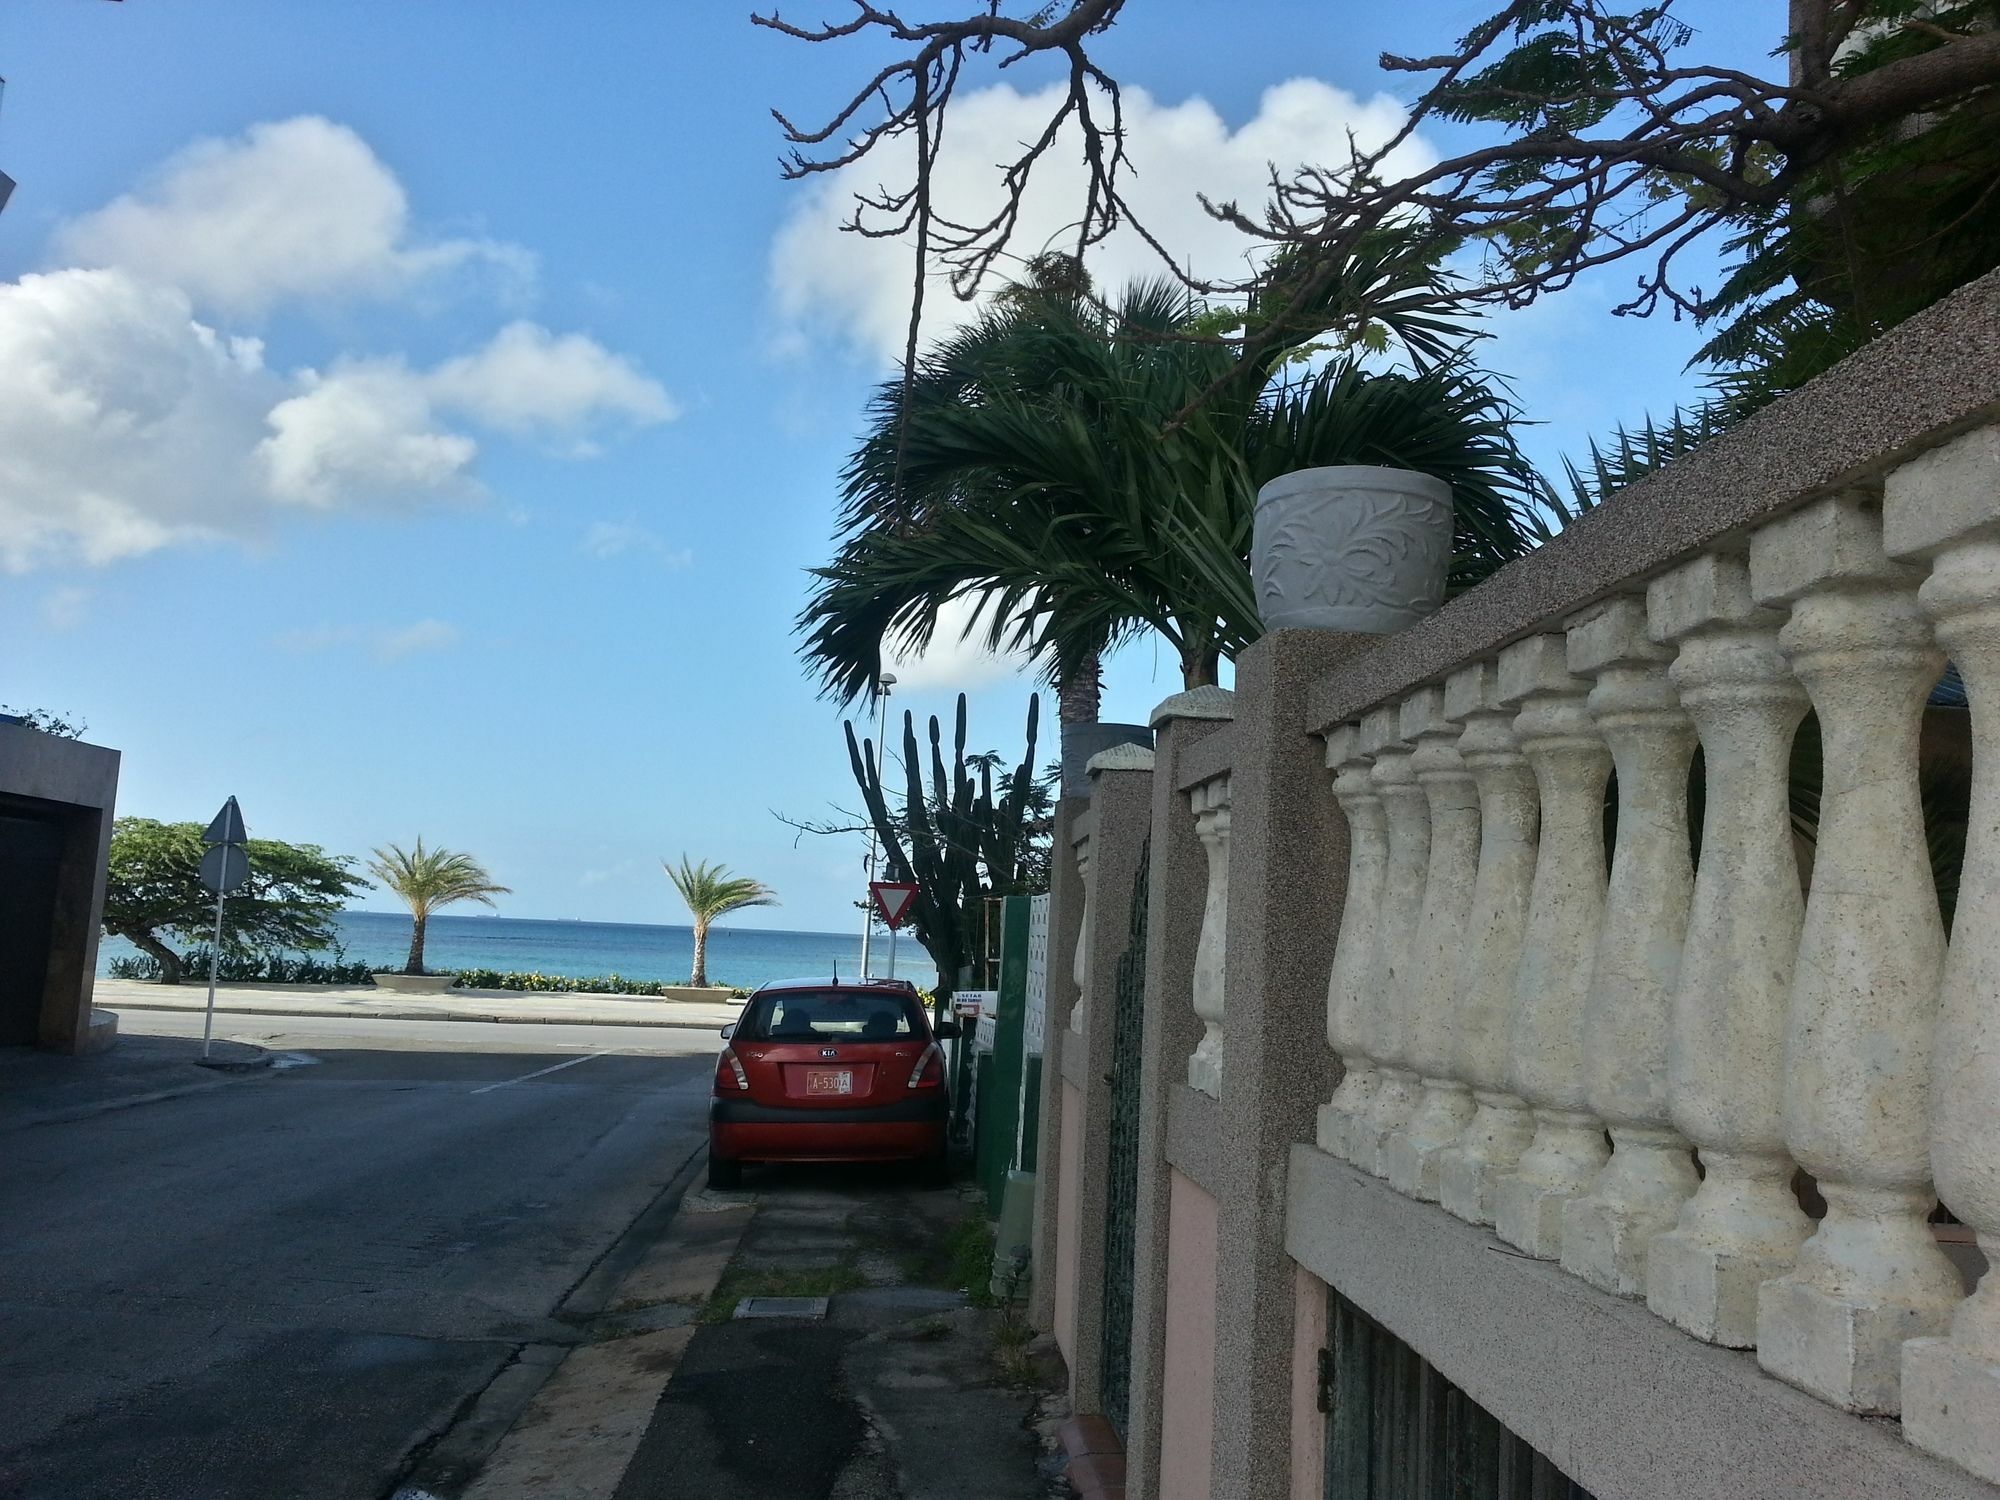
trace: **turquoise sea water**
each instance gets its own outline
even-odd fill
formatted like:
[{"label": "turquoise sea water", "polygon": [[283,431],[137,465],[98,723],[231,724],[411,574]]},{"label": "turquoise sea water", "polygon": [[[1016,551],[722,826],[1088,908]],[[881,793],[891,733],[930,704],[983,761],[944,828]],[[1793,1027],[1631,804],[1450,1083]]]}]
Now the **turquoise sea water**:
[{"label": "turquoise sea water", "polygon": [[[672,981],[687,979],[692,963],[692,930],[685,926],[538,920],[444,914],[430,919],[426,944],[426,966],[433,969],[485,968],[587,978],[614,973],[633,979]],[[751,988],[774,979],[833,974],[859,974],[860,935],[717,927],[709,934],[707,962],[710,981]],[[399,968],[407,956],[411,920],[405,915],[351,911],[337,919],[347,960]],[[898,952],[897,973],[921,984],[933,983],[936,975],[923,949],[905,935]],[[100,945],[100,973],[112,958],[133,954],[130,944],[107,937]],[[871,947],[871,970],[888,974],[888,944],[879,932]]]}]

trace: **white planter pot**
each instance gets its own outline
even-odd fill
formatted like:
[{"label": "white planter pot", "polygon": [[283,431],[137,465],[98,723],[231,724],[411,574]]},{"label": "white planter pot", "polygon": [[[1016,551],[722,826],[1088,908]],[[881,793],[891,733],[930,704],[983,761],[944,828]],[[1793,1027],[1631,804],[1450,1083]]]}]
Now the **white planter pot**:
[{"label": "white planter pot", "polygon": [[1254,515],[1251,563],[1265,629],[1301,628],[1363,633],[1392,633],[1412,626],[1442,604],[1453,530],[1452,490],[1444,481],[1411,471],[1377,466],[1342,466],[1305,469],[1281,476],[1261,487]]}]

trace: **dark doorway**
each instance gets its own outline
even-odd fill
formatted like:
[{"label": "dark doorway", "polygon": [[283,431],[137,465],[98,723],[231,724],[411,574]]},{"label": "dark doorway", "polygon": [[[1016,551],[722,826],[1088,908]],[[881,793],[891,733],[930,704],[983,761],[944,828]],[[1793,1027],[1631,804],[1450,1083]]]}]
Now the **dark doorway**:
[{"label": "dark doorway", "polygon": [[48,977],[55,911],[65,839],[63,827],[55,819],[0,809],[0,1045],[28,1045],[37,1042]]}]

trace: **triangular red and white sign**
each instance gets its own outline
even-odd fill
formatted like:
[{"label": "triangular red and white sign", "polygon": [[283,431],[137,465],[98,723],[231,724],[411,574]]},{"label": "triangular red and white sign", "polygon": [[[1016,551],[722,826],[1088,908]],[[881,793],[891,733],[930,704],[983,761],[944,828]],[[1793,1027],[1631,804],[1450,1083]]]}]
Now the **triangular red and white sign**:
[{"label": "triangular red and white sign", "polygon": [[914,883],[869,882],[870,893],[886,925],[893,930],[899,928],[910,909],[918,890]]}]

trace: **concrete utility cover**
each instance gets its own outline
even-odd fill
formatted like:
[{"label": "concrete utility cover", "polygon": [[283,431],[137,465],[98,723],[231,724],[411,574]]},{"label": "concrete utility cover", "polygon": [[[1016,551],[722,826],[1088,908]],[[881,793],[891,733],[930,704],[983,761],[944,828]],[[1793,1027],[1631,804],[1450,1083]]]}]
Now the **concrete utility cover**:
[{"label": "concrete utility cover", "polygon": [[822,1319],[827,1316],[829,1305],[828,1297],[798,1297],[754,1296],[743,1298],[738,1304],[732,1317],[738,1319]]}]

